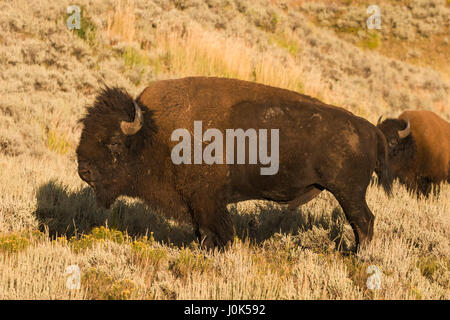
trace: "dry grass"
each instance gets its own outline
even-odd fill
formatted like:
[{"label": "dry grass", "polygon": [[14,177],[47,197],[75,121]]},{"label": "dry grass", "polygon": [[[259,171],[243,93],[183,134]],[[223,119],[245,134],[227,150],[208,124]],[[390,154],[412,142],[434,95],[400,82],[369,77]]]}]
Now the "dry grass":
[{"label": "dry grass", "polygon": [[[391,57],[417,65],[430,66],[443,72],[449,77],[450,72],[448,52],[449,48],[448,37],[449,32],[450,6],[443,0],[421,0],[391,1],[386,0],[376,2],[380,9],[382,25],[380,30],[374,31],[368,31],[366,27],[366,21],[368,17],[366,10],[370,3],[366,1],[333,1],[330,5],[330,1],[302,1],[290,4],[310,16],[315,23],[323,27],[331,28],[338,37],[354,44],[359,44],[365,48],[377,51],[386,56]],[[371,39],[375,33],[377,37],[376,46]],[[349,2],[353,3],[349,7]]]},{"label": "dry grass", "polygon": [[[155,38],[158,47],[149,49],[152,59],[162,59],[161,72],[173,73],[182,76],[196,75],[217,76],[254,81],[274,86],[282,87],[298,91],[303,91],[303,76],[300,69],[295,67],[295,61],[288,55],[282,62],[271,53],[260,52],[253,46],[240,39],[227,38],[216,32],[207,32],[196,24],[191,24],[186,31],[178,32],[157,34]],[[287,72],[279,73],[279,69],[283,69]],[[188,65],[186,61],[192,61]]]},{"label": "dry grass", "polygon": [[111,40],[112,43],[122,42],[126,42],[131,43],[135,41],[135,17],[134,13],[135,9],[133,0],[128,0],[122,9],[121,1],[119,0],[118,1],[114,12],[108,13],[106,32],[107,37]]},{"label": "dry grass", "polygon": [[[370,50],[336,33],[334,29],[311,19],[322,12],[311,7],[304,1],[283,6],[281,1],[209,1],[209,7],[204,1],[138,1],[119,4],[114,1],[95,2],[79,1],[83,9],[82,31],[69,31],[65,26],[65,8],[72,3],[45,1],[35,4],[22,1],[0,1],[2,33],[0,39],[0,267],[0,298],[5,299],[426,299],[450,299],[449,240],[450,185],[443,185],[440,195],[429,199],[414,199],[397,183],[391,199],[372,185],[367,194],[369,206],[376,216],[375,237],[371,245],[357,255],[342,255],[338,250],[350,250],[354,247],[353,235],[336,200],[327,192],[290,214],[284,207],[269,202],[251,201],[230,205],[228,209],[236,227],[237,238],[225,252],[207,252],[199,248],[190,226],[163,218],[161,213],[134,199],[120,198],[110,211],[97,208],[92,190],[77,177],[75,150],[81,129],[77,123],[86,104],[93,100],[96,88],[104,84],[124,86],[137,95],[150,81],[192,75],[235,77],[296,90],[346,108],[374,122],[380,114],[397,115],[401,110],[415,108],[434,110],[449,121],[450,115],[448,104],[449,81],[442,67],[449,63],[438,61],[428,69],[383,55],[387,40],[382,39],[378,48]],[[66,267],[77,264],[81,271],[81,290],[71,290],[66,287]],[[369,265],[376,265],[382,273],[380,290],[369,290],[366,285]],[[328,5],[347,6],[349,1],[324,1]],[[440,25],[434,19],[429,25]],[[422,37],[416,27],[415,36]]]}]

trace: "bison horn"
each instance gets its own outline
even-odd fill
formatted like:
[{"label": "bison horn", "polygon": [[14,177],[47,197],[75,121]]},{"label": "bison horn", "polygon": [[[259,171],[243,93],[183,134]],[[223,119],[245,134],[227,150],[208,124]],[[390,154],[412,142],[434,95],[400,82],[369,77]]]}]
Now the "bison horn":
[{"label": "bison horn", "polygon": [[407,137],[411,133],[410,122],[408,118],[409,117],[406,117],[407,121],[407,125],[405,129],[401,130],[398,131],[398,136],[399,134],[400,139],[403,139]]},{"label": "bison horn", "polygon": [[141,109],[135,101],[133,101],[133,102],[135,109],[135,115],[134,120],[133,122],[121,121],[121,125],[120,125],[122,132],[126,135],[133,135],[137,133],[141,128],[143,124],[143,117]]},{"label": "bison horn", "polygon": [[381,115],[378,120],[377,122],[377,126],[379,126],[381,124],[383,117],[383,115]]}]

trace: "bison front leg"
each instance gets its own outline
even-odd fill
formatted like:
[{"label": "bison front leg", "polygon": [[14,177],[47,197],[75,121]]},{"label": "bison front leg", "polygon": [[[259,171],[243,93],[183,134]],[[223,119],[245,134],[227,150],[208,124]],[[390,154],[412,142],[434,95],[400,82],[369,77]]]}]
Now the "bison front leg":
[{"label": "bison front leg", "polygon": [[234,234],[234,228],[230,217],[226,209],[226,205],[216,200],[210,199],[199,199],[191,203],[192,217],[193,222],[197,238],[202,246],[209,249],[212,249],[216,247],[222,248],[233,240]]},{"label": "bison front leg", "polygon": [[426,177],[419,177],[417,180],[417,188],[416,193],[418,198],[419,197],[422,195],[426,197],[428,197],[432,191],[433,187],[431,179],[430,179]]}]

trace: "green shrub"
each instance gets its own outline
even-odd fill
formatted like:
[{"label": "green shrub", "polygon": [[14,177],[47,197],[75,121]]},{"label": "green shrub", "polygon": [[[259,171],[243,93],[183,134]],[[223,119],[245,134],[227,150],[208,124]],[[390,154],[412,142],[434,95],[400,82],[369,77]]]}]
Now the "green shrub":
[{"label": "green shrub", "polygon": [[375,49],[380,46],[381,42],[381,40],[380,35],[376,32],[369,32],[364,40],[360,41],[358,44],[359,46],[363,48],[367,48],[372,50]]},{"label": "green shrub", "polygon": [[198,272],[202,273],[205,272],[211,268],[211,263],[204,255],[192,252],[189,248],[185,248],[179,251],[179,255],[175,261],[170,264],[170,270],[178,277],[185,278],[193,272]]},{"label": "green shrub", "polygon": [[441,269],[439,262],[439,260],[434,256],[428,256],[424,257],[421,257],[417,263],[417,266],[420,270],[422,275],[430,280],[433,280],[433,275],[438,271]]},{"label": "green shrub", "polygon": [[0,252],[11,253],[15,253],[21,251],[26,248],[31,244],[45,239],[45,234],[37,230],[33,229],[31,230],[24,230],[22,231],[0,236]]},{"label": "green shrub", "polygon": [[373,298],[373,292],[367,288],[367,280],[370,275],[366,273],[370,265],[368,262],[364,262],[360,260],[357,256],[351,255],[343,258],[344,265],[345,265],[347,270],[348,276],[352,281],[354,285],[358,287],[363,291],[367,298]]},{"label": "green shrub", "polygon": [[95,268],[90,268],[83,274],[82,279],[82,286],[87,288],[86,295],[88,299],[97,300],[129,300],[135,289],[135,285],[131,280],[125,279],[117,280],[107,273],[103,271],[99,270]]},{"label": "green shrub", "polygon": [[167,252],[165,249],[157,248],[153,248],[152,245],[155,241],[153,237],[153,233],[152,232],[149,240],[147,237],[142,237],[141,239],[133,241],[130,245],[133,253],[135,254],[135,258],[136,262],[146,264],[150,264],[154,266],[159,266],[161,262],[167,258]]},{"label": "green shrub", "polygon": [[57,133],[55,130],[50,129],[46,131],[45,140],[47,147],[52,151],[62,155],[66,154],[70,149],[71,145],[68,141],[65,135]]},{"label": "green shrub", "polygon": [[277,34],[271,35],[269,39],[270,43],[276,44],[278,46],[287,50],[291,55],[295,57],[299,52],[299,41],[296,39],[291,39],[283,33],[279,33]]},{"label": "green shrub", "polygon": [[106,227],[102,226],[100,227],[96,227],[92,229],[91,234],[94,239],[101,240],[108,240],[121,244],[125,242],[126,239],[127,241],[128,236],[123,234],[121,231],[114,229],[110,229]]},{"label": "green shrub", "polygon": [[73,236],[69,241],[70,246],[75,252],[79,252],[92,247],[98,243],[102,243],[106,241],[109,241],[121,244],[128,240],[128,236],[123,234],[121,231],[114,229],[110,229],[102,226],[93,228],[90,234],[83,235],[79,238]]},{"label": "green shrub", "polygon": [[[96,32],[97,28],[93,21],[85,14],[86,10],[82,7],[81,10],[80,17],[81,15],[80,24],[80,28],[78,29],[73,29],[72,32],[76,34],[79,38],[83,39],[91,45],[95,45],[96,36]],[[67,19],[70,15],[66,13],[65,17],[64,18],[64,23],[66,23]]]},{"label": "green shrub", "polygon": [[20,251],[24,249],[29,245],[30,241],[26,238],[18,234],[9,234],[11,235],[0,236],[0,252],[11,253],[15,253]]},{"label": "green shrub", "polygon": [[124,59],[125,66],[130,67],[148,65],[150,64],[150,60],[147,56],[136,49],[131,47],[127,47],[123,53],[122,55],[123,61]]}]

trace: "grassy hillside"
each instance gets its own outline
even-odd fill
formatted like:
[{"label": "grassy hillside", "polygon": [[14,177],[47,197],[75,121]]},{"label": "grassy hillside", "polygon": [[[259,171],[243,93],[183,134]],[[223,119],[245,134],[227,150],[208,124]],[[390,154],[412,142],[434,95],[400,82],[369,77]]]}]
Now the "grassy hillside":
[{"label": "grassy hillside", "polygon": [[[135,96],[152,81],[194,75],[233,77],[291,89],[345,108],[373,122],[381,115],[396,116],[404,109],[423,109],[435,111],[449,122],[449,46],[448,39],[450,6],[448,1],[378,1],[382,15],[382,30],[369,32],[365,29],[366,3],[362,1],[162,0],[126,2],[81,0],[81,30],[69,30],[66,25],[68,1],[7,1],[0,2],[0,243],[0,298],[55,299],[425,299],[449,299],[450,271],[449,231],[450,185],[443,185],[440,194],[427,199],[415,199],[396,183],[392,199],[375,187],[368,189],[368,203],[376,217],[374,239],[370,247],[355,255],[343,255],[338,251],[352,249],[354,245],[352,232],[336,200],[327,192],[290,214],[284,207],[268,202],[251,201],[230,205],[229,210],[236,227],[237,238],[229,250],[222,252],[207,252],[199,248],[190,226],[164,218],[161,212],[134,199],[122,198],[109,211],[97,208],[92,190],[78,178],[75,151],[81,130],[78,120],[102,84],[122,86]],[[81,290],[66,288],[66,266],[77,264],[81,271]],[[380,290],[369,290],[366,285],[369,265],[376,265],[382,273]]]}]

